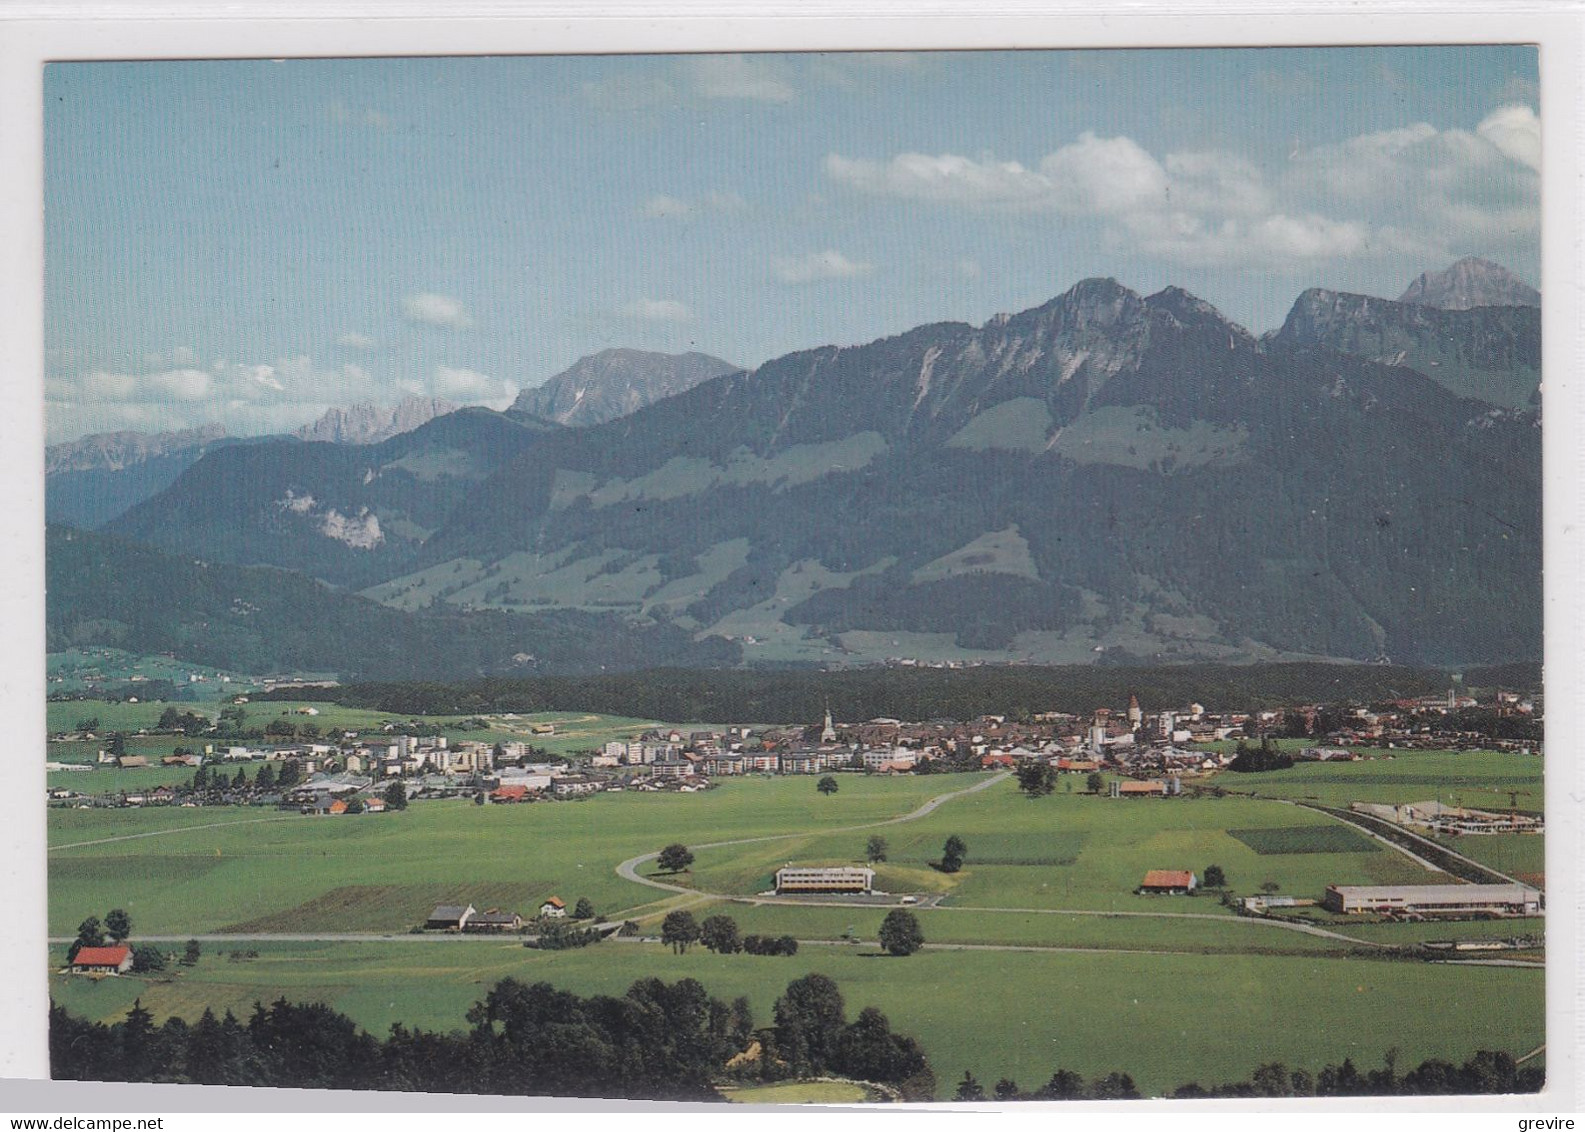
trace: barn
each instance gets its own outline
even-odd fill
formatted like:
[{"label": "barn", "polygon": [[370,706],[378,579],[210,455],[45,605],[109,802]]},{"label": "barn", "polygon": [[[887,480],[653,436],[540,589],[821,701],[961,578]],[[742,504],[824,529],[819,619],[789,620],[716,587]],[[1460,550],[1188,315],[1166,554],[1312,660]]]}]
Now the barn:
[{"label": "barn", "polygon": [[426,930],[460,931],[466,927],[471,917],[477,913],[475,907],[470,904],[462,906],[436,906],[426,920],[424,926]]},{"label": "barn", "polygon": [[1138,890],[1141,894],[1191,894],[1197,886],[1197,879],[1193,871],[1175,870],[1148,870]]}]

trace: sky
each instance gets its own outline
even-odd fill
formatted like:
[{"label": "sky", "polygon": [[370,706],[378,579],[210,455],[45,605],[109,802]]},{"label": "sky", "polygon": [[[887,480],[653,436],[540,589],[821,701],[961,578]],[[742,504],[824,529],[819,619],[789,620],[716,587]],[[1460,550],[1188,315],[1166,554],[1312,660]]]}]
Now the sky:
[{"label": "sky", "polygon": [[1418,274],[1478,254],[1540,283],[1538,53],[1534,47],[1444,47],[50,63],[45,69],[46,415],[50,443],[123,428],[152,433],[219,422],[234,436],[289,431],[335,406],[420,395],[501,408],[585,355],[610,347],[709,353],[748,368],[799,348],[862,343],[935,321],[972,322],[1040,305],[1086,277],[1109,276],[1142,294],[1181,285],[1256,333],[1279,326],[1298,294],[1312,286],[1396,298]]}]

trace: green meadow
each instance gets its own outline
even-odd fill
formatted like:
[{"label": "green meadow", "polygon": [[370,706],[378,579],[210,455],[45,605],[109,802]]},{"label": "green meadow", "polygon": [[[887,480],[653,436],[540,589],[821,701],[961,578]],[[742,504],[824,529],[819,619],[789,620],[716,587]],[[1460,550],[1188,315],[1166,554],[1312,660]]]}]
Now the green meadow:
[{"label": "green meadow", "polygon": [[[1346,1057],[1371,1066],[1395,1046],[1402,1066],[1433,1056],[1459,1062],[1481,1047],[1526,1053],[1544,1040],[1542,970],[1432,964],[1374,954],[1369,945],[1536,931],[1540,924],[1362,924],[1309,910],[1308,920],[1347,937],[1333,940],[1234,915],[1215,894],[1146,897],[1135,893],[1146,869],[1224,869],[1230,892],[1319,896],[1327,883],[1435,882],[1446,878],[1261,784],[1262,794],[1119,800],[1066,789],[1032,801],[1007,780],[971,774],[891,778],[841,774],[836,795],[820,795],[812,777],[741,778],[699,794],[604,793],[583,801],[485,807],[462,801],[417,801],[404,812],[329,818],[245,808],[49,810],[50,933],[68,937],[85,916],[126,907],[138,936],[258,932],[257,943],[206,943],[201,963],[149,978],[92,979],[51,975],[56,1000],[87,1017],[118,1018],[137,996],[156,1014],[195,1018],[205,1007],[246,1013],[255,1001],[280,997],[327,1002],[378,1034],[394,1023],[449,1029],[498,978],[542,979],[580,993],[618,993],[640,976],[695,977],[724,999],[747,994],[762,1020],[788,981],[814,970],[838,979],[853,1013],[871,1003],[923,1042],[946,1094],[966,1068],[990,1083],[1006,1075],[1033,1089],[1060,1066],[1090,1075],[1125,1070],[1148,1092],[1242,1077],[1271,1059],[1316,1069]],[[797,957],[716,956],[697,947],[680,956],[652,943],[613,940],[581,951],[537,952],[509,939],[404,937],[435,904],[459,902],[530,912],[548,895],[591,900],[601,916],[637,919],[651,936],[668,909],[733,915],[743,933],[790,935],[805,941]],[[941,906],[916,909],[929,949],[904,960],[881,956],[874,942],[885,906],[753,904],[782,863],[861,863],[870,835],[888,842],[876,883],[883,891],[940,894]],[[1358,791],[1418,793],[1455,758],[1470,795],[1540,764],[1496,756],[1432,754],[1217,780],[1268,779],[1292,794],[1321,789],[1337,802]],[[667,879],[703,892],[672,894],[621,879],[616,864],[674,842],[694,848],[692,869]],[[1540,838],[1462,838],[1458,848],[1500,853],[1539,855]],[[389,933],[389,940],[288,942],[270,934]],[[949,835],[968,843],[962,870],[948,874],[935,867]],[[906,817],[932,798],[990,782],[913,820]],[[232,961],[227,953],[248,948],[259,957]]]},{"label": "green meadow", "polygon": [[175,1014],[194,1020],[206,1006],[246,1016],[255,1001],[280,997],[327,1002],[378,1034],[395,1022],[437,1029],[463,1028],[466,1008],[501,977],[547,982],[580,993],[620,993],[639,977],[696,978],[720,999],[748,995],[758,1021],[769,1021],[774,999],[792,979],[816,970],[838,981],[852,1017],[867,1004],[880,1007],[898,1030],[919,1037],[938,1076],[938,1093],[947,1097],[966,1068],[983,1082],[1009,1075],[1026,1088],[1038,1087],[1059,1066],[1092,1075],[1118,1070],[1131,1073],[1145,1094],[1167,1092],[1183,1082],[1240,1079],[1268,1060],[1316,1070],[1347,1057],[1372,1068],[1394,1047],[1402,1067],[1435,1056],[1458,1062],[1482,1047],[1526,1053],[1544,1041],[1542,972],[1340,958],[1101,953],[926,951],[904,959],[879,956],[874,948],[808,947],[792,958],[717,956],[697,947],[679,956],[657,945],[609,942],[577,952],[536,952],[506,941],[260,944],[258,959],[232,962],[226,945],[210,945],[197,966],[165,977],[92,980],[53,974],[50,986],[54,998],[79,1015],[120,1018],[136,996],[159,1018]]},{"label": "green meadow", "polygon": [[1396,804],[1440,799],[1444,804],[1499,811],[1508,810],[1510,790],[1522,791],[1519,809],[1539,810],[1542,806],[1543,760],[1540,756],[1488,751],[1409,751],[1360,749],[1367,758],[1359,762],[1298,764],[1289,769],[1256,773],[1221,772],[1213,779],[1215,786],[1242,793],[1256,793],[1264,797],[1297,799],[1344,807],[1355,801]]},{"label": "green meadow", "polygon": [[[1250,894],[1269,882],[1284,894],[1319,898],[1328,883],[1438,883],[1448,880],[1325,816],[1284,802],[1235,797],[1119,798],[1058,791],[1045,799],[1027,799],[1010,780],[956,800],[920,820],[887,828],[838,833],[812,832],[796,839],[699,851],[689,883],[710,892],[752,894],[772,888],[776,868],[790,861],[808,864],[862,864],[871,833],[887,839],[887,859],[877,865],[876,886],[888,892],[940,892],[951,906],[999,908],[1076,908],[1115,911],[1156,911],[1185,908],[1209,914],[1232,914],[1209,895],[1187,898],[1135,894],[1147,870],[1186,869],[1202,876],[1210,864],[1222,867],[1230,890]],[[946,839],[955,834],[968,844],[964,865],[956,874],[936,870]],[[1285,838],[1322,851],[1271,852],[1272,845]],[[1260,852],[1228,830],[1263,836]]]},{"label": "green meadow", "polygon": [[480,807],[463,800],[417,802],[403,812],[339,817],[309,817],[259,809],[171,808],[106,811],[49,810],[49,879],[52,934],[71,932],[86,914],[122,905],[141,931],[158,934],[236,929],[254,931],[403,931],[419,922],[434,904],[461,902],[529,910],[554,893],[571,902],[586,895],[604,915],[655,902],[662,893],[624,881],[613,871],[618,862],[677,841],[692,843],[774,835],[878,821],[905,814],[932,796],[979,782],[979,776],[932,776],[892,780],[849,775],[835,799],[820,795],[808,777],[732,781],[700,794],[602,794],[580,801]]}]

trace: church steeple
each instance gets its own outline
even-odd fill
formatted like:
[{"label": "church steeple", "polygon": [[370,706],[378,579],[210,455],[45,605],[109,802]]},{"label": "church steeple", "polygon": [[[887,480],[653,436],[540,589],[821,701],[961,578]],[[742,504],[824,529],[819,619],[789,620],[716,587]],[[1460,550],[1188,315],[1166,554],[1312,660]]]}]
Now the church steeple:
[{"label": "church steeple", "polygon": [[827,701],[824,715],[823,728],[820,741],[824,743],[836,743],[837,735],[832,716]]}]

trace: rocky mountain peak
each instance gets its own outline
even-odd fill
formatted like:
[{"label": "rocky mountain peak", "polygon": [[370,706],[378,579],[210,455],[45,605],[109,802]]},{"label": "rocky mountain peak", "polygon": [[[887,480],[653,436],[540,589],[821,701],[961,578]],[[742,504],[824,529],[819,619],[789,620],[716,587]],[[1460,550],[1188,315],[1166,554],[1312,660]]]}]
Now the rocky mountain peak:
[{"label": "rocky mountain peak", "polygon": [[693,351],[676,355],[613,347],[582,358],[538,387],[523,390],[509,411],[575,427],[592,426],[622,417],[655,402],[741,368],[721,359]]},{"label": "rocky mountain peak", "polygon": [[316,421],[295,431],[292,435],[304,441],[362,445],[372,444],[412,430],[435,418],[455,411],[458,406],[446,401],[432,398],[410,397],[393,406],[362,403],[347,407],[333,407]]},{"label": "rocky mountain peak", "polygon": [[1443,271],[1435,273],[1422,273],[1400,297],[1398,301],[1450,310],[1467,310],[1479,307],[1506,306],[1540,307],[1540,293],[1499,264],[1472,256],[1459,260]]}]

